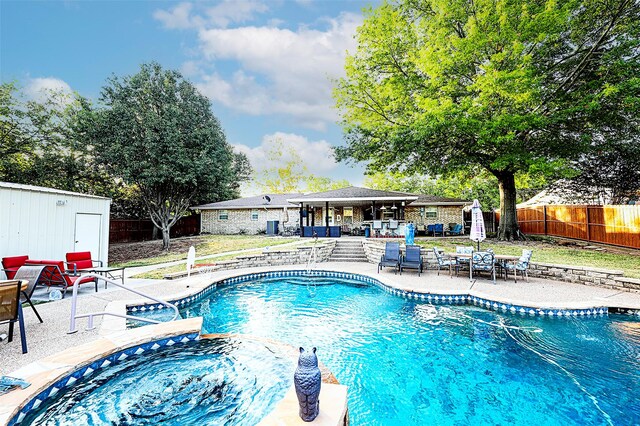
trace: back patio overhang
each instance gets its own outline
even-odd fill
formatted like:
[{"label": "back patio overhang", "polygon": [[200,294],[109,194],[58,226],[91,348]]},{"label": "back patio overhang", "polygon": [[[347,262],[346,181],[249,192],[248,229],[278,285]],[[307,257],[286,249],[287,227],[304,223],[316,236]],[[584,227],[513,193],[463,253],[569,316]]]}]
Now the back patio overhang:
[{"label": "back patio overhang", "polygon": [[[340,208],[359,208],[363,216],[361,222],[366,223],[386,219],[398,222],[404,221],[404,207],[418,199],[418,195],[400,192],[385,191],[356,187],[349,187],[340,189],[294,197],[287,199],[288,202],[299,206],[301,236],[308,237],[314,236],[323,237],[341,237],[341,226],[332,223],[331,209]],[[321,209],[324,217],[320,217],[316,225],[316,212]]]}]

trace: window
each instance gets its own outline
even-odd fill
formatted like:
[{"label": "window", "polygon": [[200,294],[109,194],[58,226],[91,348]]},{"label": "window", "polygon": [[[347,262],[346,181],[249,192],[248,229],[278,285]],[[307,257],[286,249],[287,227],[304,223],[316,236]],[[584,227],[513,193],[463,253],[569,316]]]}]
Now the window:
[{"label": "window", "polygon": [[219,220],[228,220],[228,210],[219,210],[218,217]]},{"label": "window", "polygon": [[346,224],[352,224],[353,222],[353,208],[351,207],[344,207],[343,210],[343,223]]},{"label": "window", "polygon": [[251,210],[251,220],[253,221],[257,221],[259,218],[259,210],[255,209]]},{"label": "window", "polygon": [[430,219],[437,219],[438,215],[438,208],[436,207],[426,207],[425,210],[425,218]]}]

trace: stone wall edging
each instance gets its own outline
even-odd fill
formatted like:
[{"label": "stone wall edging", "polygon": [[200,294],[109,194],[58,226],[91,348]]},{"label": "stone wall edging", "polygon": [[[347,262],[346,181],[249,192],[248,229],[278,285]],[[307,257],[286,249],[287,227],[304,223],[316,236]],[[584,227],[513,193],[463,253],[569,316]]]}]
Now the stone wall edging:
[{"label": "stone wall edging", "polygon": [[[529,276],[534,277],[599,287],[627,292],[633,292],[640,293],[640,279],[636,279],[623,276],[623,271],[604,269],[582,266],[563,265],[531,262],[530,267],[528,272]],[[384,252],[384,241],[366,240],[363,244],[369,263],[379,264],[380,259]],[[426,269],[432,269],[436,263],[435,257],[432,250],[423,248],[422,251],[426,264]]]}]

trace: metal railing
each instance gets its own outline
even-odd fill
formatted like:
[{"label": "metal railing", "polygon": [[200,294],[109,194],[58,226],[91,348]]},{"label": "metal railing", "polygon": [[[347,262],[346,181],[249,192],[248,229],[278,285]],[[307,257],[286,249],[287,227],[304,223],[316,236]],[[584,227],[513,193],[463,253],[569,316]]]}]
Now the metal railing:
[{"label": "metal railing", "polygon": [[77,299],[79,283],[86,278],[93,278],[100,280],[156,302],[174,310],[174,317],[169,321],[173,321],[178,318],[179,314],[178,308],[173,304],[146,294],[117,282],[115,280],[93,273],[87,273],[82,275],[74,282],[73,289],[71,307],[71,314],[69,334],[77,332],[76,320],[82,318],[88,318],[87,330],[91,330],[95,329],[93,318],[96,316],[106,316],[106,315],[156,324],[161,323],[161,321],[135,316],[104,311],[77,315]]}]

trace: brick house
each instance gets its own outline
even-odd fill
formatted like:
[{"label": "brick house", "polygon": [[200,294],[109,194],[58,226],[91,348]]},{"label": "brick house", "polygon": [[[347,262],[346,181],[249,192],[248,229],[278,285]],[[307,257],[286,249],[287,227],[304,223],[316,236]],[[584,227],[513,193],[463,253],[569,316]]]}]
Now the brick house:
[{"label": "brick house", "polygon": [[447,229],[450,223],[463,223],[463,207],[472,202],[458,199],[355,187],[349,187],[340,189],[310,194],[270,194],[225,201],[192,207],[201,211],[201,232],[216,234],[252,234],[265,233],[268,221],[279,221],[280,226],[300,228],[303,237],[312,235],[337,237],[343,233],[362,234],[367,227],[374,234],[374,226],[380,226],[378,233],[382,235],[403,235],[405,223],[412,221],[420,232],[424,232],[429,224],[443,223]]},{"label": "brick house", "polygon": [[291,198],[302,194],[265,194],[257,196],[241,198],[213,203],[192,207],[192,210],[201,210],[201,233],[230,235],[237,234],[253,234],[266,233],[268,221],[278,221],[280,226],[299,226],[297,213],[298,205],[287,202],[287,198]]},{"label": "brick house", "polygon": [[[289,203],[298,205],[300,218],[303,225],[303,236],[305,236],[305,228],[312,227],[307,233],[315,233],[325,237],[322,227],[327,228],[331,236],[346,232],[358,233],[368,227],[373,231],[373,225],[381,226],[379,233],[383,235],[394,234],[403,235],[405,224],[411,221],[417,226],[418,231],[425,231],[428,224],[443,223],[448,230],[448,224],[463,223],[463,207],[472,203],[465,200],[392,191],[386,191],[355,187],[349,187],[340,189],[288,198]],[[340,227],[340,233],[334,229]]]}]

